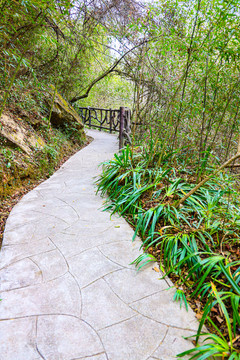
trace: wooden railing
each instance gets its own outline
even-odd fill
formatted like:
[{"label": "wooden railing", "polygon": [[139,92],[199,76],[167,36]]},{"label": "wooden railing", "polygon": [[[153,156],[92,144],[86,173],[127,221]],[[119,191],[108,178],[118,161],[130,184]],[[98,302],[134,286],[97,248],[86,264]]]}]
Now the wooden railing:
[{"label": "wooden railing", "polygon": [[85,107],[81,107],[77,109],[83,123],[91,128],[96,128],[100,130],[106,130],[111,133],[115,132],[119,132],[119,149],[123,148],[127,143],[131,143],[131,137],[130,139],[131,129],[131,112],[129,108],[121,107],[118,109],[109,109],[97,108]]}]

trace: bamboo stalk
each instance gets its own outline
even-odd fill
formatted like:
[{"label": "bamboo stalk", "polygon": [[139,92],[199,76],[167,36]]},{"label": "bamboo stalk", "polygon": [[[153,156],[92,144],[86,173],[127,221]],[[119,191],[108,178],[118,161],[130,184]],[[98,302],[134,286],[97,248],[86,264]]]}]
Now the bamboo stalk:
[{"label": "bamboo stalk", "polygon": [[199,183],[189,192],[181,199],[175,204],[176,209],[177,208],[182,204],[202,186],[213,177],[222,170],[227,167],[234,161],[239,158],[240,158],[240,135],[239,133],[238,144],[237,153],[214,171],[213,173],[204,179]]}]

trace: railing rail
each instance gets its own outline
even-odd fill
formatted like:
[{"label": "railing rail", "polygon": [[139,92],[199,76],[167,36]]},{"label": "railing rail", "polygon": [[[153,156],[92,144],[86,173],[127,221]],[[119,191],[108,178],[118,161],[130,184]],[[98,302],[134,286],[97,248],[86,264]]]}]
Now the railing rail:
[{"label": "railing rail", "polygon": [[106,130],[110,132],[110,133],[115,132],[119,132],[119,149],[123,148],[127,143],[131,143],[131,137],[130,139],[131,129],[131,112],[129,108],[121,107],[118,109],[106,109],[102,108],[82,107],[78,107],[77,110],[80,116],[83,123],[91,128],[96,128],[100,130]]}]

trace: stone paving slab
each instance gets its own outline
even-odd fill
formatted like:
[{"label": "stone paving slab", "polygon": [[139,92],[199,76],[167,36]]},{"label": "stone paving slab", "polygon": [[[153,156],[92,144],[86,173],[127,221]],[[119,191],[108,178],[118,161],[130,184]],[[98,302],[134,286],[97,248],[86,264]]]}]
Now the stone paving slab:
[{"label": "stone paving slab", "polygon": [[116,136],[89,130],[89,134],[95,139],[91,144],[73,156],[50,178],[26,195],[22,199],[13,209],[7,221],[0,258],[1,301],[0,306],[0,360],[170,360],[175,359],[176,354],[192,347],[192,343],[181,336],[193,335],[199,325],[191,309],[187,312],[172,300],[174,290],[167,290],[171,282],[159,279],[160,274],[153,270],[154,264],[138,271],[130,264],[140,253],[141,240],[137,239],[132,244],[133,231],[123,218],[100,211],[104,200],[95,193],[94,179],[100,172],[99,164],[112,157],[117,150],[117,140]]}]

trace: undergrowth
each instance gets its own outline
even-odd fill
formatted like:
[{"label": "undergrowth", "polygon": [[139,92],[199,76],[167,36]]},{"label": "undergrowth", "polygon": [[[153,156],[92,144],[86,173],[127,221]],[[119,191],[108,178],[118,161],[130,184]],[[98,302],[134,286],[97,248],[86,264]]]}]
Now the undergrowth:
[{"label": "undergrowth", "polygon": [[[240,262],[239,258],[240,252],[239,242],[240,236],[240,201],[234,180],[230,174],[226,172],[214,177],[192,195],[182,205],[177,206],[179,200],[194,187],[201,177],[208,172],[212,171],[211,167],[207,168],[203,162],[197,172],[193,173],[181,160],[180,154],[155,149],[152,142],[147,146],[133,149],[127,147],[119,154],[115,154],[113,159],[104,163],[103,172],[98,180],[98,191],[109,196],[109,200],[104,209],[125,216],[135,229],[133,240],[138,233],[143,241],[142,246],[144,253],[133,262],[140,268],[149,262],[157,259],[164,276],[170,276],[177,288],[174,298],[186,304],[186,299],[197,312],[197,317],[200,321],[196,339],[196,347],[177,356],[181,357],[190,354],[192,359],[205,359],[221,357],[223,359],[240,359],[240,317],[239,313],[240,293]],[[207,343],[199,344],[204,323],[212,331],[203,339],[208,339]]]}]

